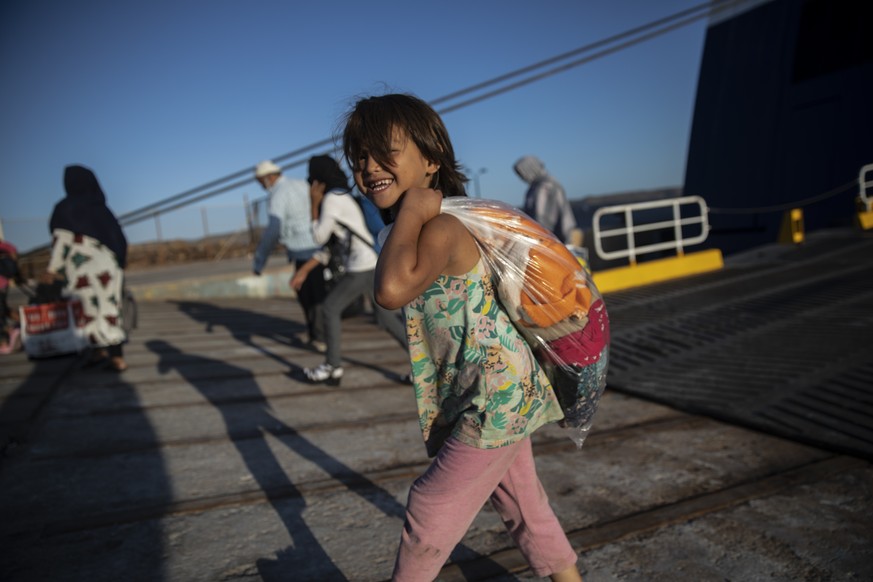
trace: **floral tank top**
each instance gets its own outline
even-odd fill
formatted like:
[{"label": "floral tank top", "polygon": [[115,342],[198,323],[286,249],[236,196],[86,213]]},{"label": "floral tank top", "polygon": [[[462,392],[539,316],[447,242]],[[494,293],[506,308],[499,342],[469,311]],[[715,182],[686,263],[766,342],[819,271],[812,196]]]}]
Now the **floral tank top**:
[{"label": "floral tank top", "polygon": [[445,439],[452,436],[465,444],[478,448],[497,448],[522,440],[543,425],[563,418],[563,413],[550,385],[527,344],[519,334],[495,296],[495,287],[481,259],[466,276],[440,276],[425,292],[406,307],[407,333],[420,424],[429,457],[435,456]]}]

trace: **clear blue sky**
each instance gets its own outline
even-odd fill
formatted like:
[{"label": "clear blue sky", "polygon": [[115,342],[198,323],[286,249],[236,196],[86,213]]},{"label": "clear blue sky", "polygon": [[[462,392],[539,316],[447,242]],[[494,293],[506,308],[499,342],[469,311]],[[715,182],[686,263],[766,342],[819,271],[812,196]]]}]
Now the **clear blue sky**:
[{"label": "clear blue sky", "polygon": [[[702,0],[493,0],[426,2],[297,2],[265,0],[156,0],[149,2],[114,0],[4,2],[0,8],[0,201],[5,236],[23,251],[49,242],[47,221],[54,204],[64,196],[62,175],[65,164],[82,163],[94,169],[117,216],[330,136],[355,96],[392,91],[411,92],[428,101],[699,4]],[[473,169],[488,169],[480,178],[481,195],[520,205],[526,186],[511,172],[514,161],[524,154],[537,154],[573,197],[682,184],[706,23],[705,19],[665,35],[443,116],[462,164]],[[255,182],[201,205],[232,207],[241,225],[243,193],[253,200],[264,194]],[[200,218],[189,212],[186,218],[164,223],[163,238],[188,238],[202,233]],[[154,227],[134,226],[127,231],[132,242],[154,237]],[[302,167],[287,174],[305,179]]]}]

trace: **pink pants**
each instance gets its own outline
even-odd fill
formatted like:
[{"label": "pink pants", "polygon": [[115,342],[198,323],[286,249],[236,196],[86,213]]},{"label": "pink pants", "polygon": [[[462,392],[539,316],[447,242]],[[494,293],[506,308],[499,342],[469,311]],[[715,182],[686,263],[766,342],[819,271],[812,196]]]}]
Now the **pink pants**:
[{"label": "pink pants", "polygon": [[508,446],[492,449],[477,449],[450,438],[445,443],[427,471],[415,481],[410,491],[401,541],[392,579],[401,582],[434,580],[454,548],[461,540],[486,500],[490,499],[535,574],[542,577],[564,570],[576,563],[577,557],[553,511],[537,476],[529,438]]}]

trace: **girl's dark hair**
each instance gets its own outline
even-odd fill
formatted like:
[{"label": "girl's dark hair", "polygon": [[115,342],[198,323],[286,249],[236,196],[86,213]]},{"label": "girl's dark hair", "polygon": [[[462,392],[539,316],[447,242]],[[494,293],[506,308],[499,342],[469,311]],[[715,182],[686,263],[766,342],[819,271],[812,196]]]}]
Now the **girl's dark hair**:
[{"label": "girl's dark hair", "polygon": [[364,98],[358,101],[346,117],[343,135],[343,151],[347,162],[353,170],[358,165],[361,152],[365,150],[383,167],[391,167],[391,149],[392,131],[396,128],[402,129],[416,145],[426,159],[439,164],[440,168],[433,178],[431,187],[442,192],[443,196],[466,196],[464,184],[468,181],[455,157],[448,133],[439,115],[425,102],[414,96],[406,94],[387,94]]},{"label": "girl's dark hair", "polygon": [[346,191],[350,190],[347,176],[334,158],[327,155],[318,155],[310,158],[308,165],[308,181],[311,185],[314,180],[324,183],[326,187],[325,192],[338,189]]}]

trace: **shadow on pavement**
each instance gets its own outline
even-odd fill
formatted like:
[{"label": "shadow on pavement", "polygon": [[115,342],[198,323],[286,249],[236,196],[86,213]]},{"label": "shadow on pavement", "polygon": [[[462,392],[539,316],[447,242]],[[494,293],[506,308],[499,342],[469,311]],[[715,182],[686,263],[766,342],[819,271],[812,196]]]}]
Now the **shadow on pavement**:
[{"label": "shadow on pavement", "polygon": [[294,368],[294,364],[282,357],[257,344],[253,339],[261,338],[285,345],[302,348],[307,347],[297,338],[298,334],[306,331],[306,326],[289,318],[282,318],[247,310],[220,306],[198,301],[176,301],[175,303],[180,311],[196,321],[204,324],[206,333],[212,333],[215,327],[223,327],[240,343],[255,349],[264,355],[290,368]]},{"label": "shadow on pavement", "polygon": [[[265,493],[294,541],[293,546],[277,554],[276,559],[263,559],[258,562],[259,573],[266,582],[302,579],[309,575],[325,580],[346,580],[342,574],[321,546],[302,517],[306,504],[299,490],[286,475],[268,447],[265,437],[269,433],[298,454],[319,466],[332,477],[389,516],[404,520],[405,507],[388,492],[312,443],[272,414],[268,400],[261,391],[256,378],[251,372],[223,361],[184,353],[168,342],[153,340],[145,345],[160,357],[159,372],[166,373],[174,367],[184,379],[204,395],[223,414],[229,436],[245,461],[252,475]],[[225,327],[239,343],[257,348],[267,356],[288,366],[293,377],[300,367],[253,344],[253,337],[264,337],[290,345],[300,345],[292,332],[306,329],[300,323],[239,309],[222,307],[200,302],[178,302],[179,309],[193,319],[205,323],[207,332],[219,325]],[[237,412],[234,404],[227,401],[224,393],[210,389],[211,380],[186,373],[186,369],[209,369],[211,377],[235,378],[234,401],[263,402],[256,415],[244,417]],[[477,572],[486,564],[493,570],[504,570],[468,546],[459,543],[452,555],[462,573],[466,570],[465,561],[475,560]],[[355,364],[386,372],[387,377],[396,377],[394,373],[362,361]]]},{"label": "shadow on pavement", "polygon": [[[138,402],[136,388],[114,373],[109,377],[101,370],[80,369],[81,358],[73,355],[33,361],[31,372],[14,392],[5,398],[0,409],[0,433],[4,455],[0,479],[0,512],[6,519],[0,520],[0,536],[5,540],[0,560],[0,580],[92,580],[113,577],[159,581],[166,580],[164,534],[161,519],[138,520],[135,524],[116,520],[111,513],[137,512],[137,507],[129,502],[131,483],[136,482],[138,491],[148,491],[158,509],[172,500],[171,487],[154,429]],[[79,387],[101,389],[108,379],[114,398],[131,403],[126,413],[119,415],[106,414],[97,419],[84,412],[63,414],[59,421],[72,429],[60,431],[52,426],[54,419],[45,413],[57,399],[76,399]],[[138,454],[130,474],[118,471],[118,455],[99,455],[77,459],[93,432],[84,426],[78,432],[74,426],[101,422],[106,444],[111,443],[119,435],[136,433],[151,452]],[[46,456],[30,452],[34,445],[52,452]],[[92,384],[95,373],[102,379]]]}]

